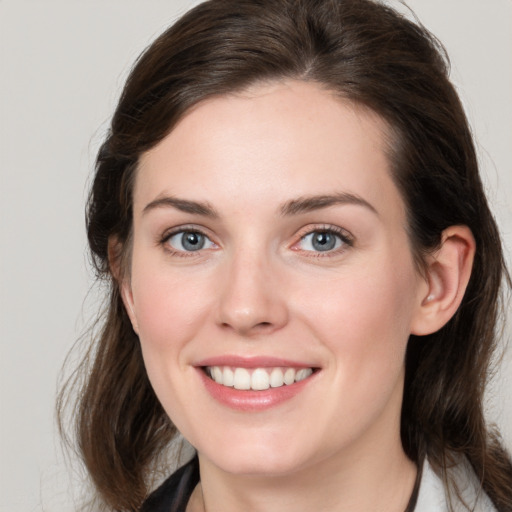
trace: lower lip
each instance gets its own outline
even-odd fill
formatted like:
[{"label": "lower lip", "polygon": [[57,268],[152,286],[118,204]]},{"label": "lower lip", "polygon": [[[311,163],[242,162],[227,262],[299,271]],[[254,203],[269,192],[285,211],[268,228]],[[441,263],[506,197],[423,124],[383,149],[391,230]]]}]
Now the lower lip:
[{"label": "lower lip", "polygon": [[316,375],[316,372],[309,377],[301,381],[292,384],[260,391],[244,390],[238,390],[232,387],[227,387],[217,383],[206,375],[202,368],[198,368],[199,373],[207,390],[213,398],[222,404],[236,410],[254,412],[261,411],[275,407],[286,401],[290,400],[303,390],[310,382],[312,378]]}]

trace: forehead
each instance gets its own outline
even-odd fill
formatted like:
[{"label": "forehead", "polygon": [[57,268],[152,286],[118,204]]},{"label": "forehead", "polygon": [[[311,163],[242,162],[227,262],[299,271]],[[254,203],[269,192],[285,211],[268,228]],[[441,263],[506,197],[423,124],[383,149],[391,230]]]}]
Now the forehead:
[{"label": "forehead", "polygon": [[381,118],[371,111],[339,98],[314,83],[289,81],[256,85],[240,93],[212,98],[200,103],[190,110],[164,139],[141,157],[135,186],[135,209],[141,208],[160,194],[175,195],[186,197],[192,193],[195,199],[206,201],[234,202],[239,201],[241,206],[251,204],[258,205],[262,198],[283,202],[292,197],[308,194],[328,194],[334,191],[364,194],[367,200],[381,203],[384,195],[400,203],[400,198],[391,178],[387,153],[387,126]]}]

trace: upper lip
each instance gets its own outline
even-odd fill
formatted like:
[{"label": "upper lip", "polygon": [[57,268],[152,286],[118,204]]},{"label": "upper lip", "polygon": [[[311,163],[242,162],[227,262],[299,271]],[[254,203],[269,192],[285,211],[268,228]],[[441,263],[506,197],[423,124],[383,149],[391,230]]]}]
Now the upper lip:
[{"label": "upper lip", "polygon": [[226,366],[245,368],[264,368],[281,367],[304,368],[314,368],[318,367],[307,362],[267,356],[258,356],[244,357],[233,355],[222,355],[207,358],[195,363],[194,366],[201,367]]}]

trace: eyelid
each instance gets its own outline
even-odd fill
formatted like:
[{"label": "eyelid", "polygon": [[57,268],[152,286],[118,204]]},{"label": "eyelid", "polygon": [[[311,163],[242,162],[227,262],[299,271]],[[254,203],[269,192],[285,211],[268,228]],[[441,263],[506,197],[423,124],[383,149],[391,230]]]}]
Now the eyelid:
[{"label": "eyelid", "polygon": [[[296,241],[290,247],[293,251],[301,252],[309,257],[326,257],[339,255],[354,245],[355,237],[347,230],[338,226],[329,224],[320,224],[316,225],[312,224],[304,227],[299,230],[295,236]],[[192,224],[186,224],[167,229],[158,239],[158,243],[164,247],[166,251],[173,255],[182,256],[196,256],[206,251],[219,248],[219,244],[214,239],[209,230],[203,227]],[[196,251],[188,251],[175,249],[167,243],[171,237],[184,232],[197,233],[207,238],[215,247],[213,248],[199,249]],[[305,237],[314,233],[329,233],[339,237],[343,245],[335,249],[324,251],[309,251],[301,249],[298,245],[303,241]]]},{"label": "eyelid", "polygon": [[[297,234],[298,240],[292,244],[291,249],[297,251],[299,251],[305,254],[309,257],[327,257],[339,255],[354,245],[355,237],[347,230],[338,226],[322,224],[320,225],[309,225],[299,230]],[[329,233],[339,237],[342,243],[342,246],[332,250],[322,251],[314,251],[302,250],[298,245],[303,241],[305,237],[315,233]]]},{"label": "eyelid", "polygon": [[183,256],[196,256],[201,253],[213,249],[211,248],[202,248],[195,251],[180,250],[173,247],[168,243],[172,237],[181,233],[196,233],[203,236],[207,239],[217,248],[218,244],[213,239],[212,235],[209,234],[209,230],[192,224],[193,225],[181,225],[168,229],[158,238],[158,244],[164,246],[164,249],[172,255]]}]

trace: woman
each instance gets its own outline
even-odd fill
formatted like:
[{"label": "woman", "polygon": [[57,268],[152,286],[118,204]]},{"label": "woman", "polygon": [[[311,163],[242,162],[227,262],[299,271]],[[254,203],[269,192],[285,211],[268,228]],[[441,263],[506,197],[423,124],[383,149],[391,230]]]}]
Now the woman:
[{"label": "woman", "polygon": [[[365,0],[211,0],[191,10],[143,53],[126,83],[107,138],[100,151],[88,209],[89,242],[99,273],[111,282],[110,307],[81,396],[77,421],[80,450],[97,490],[110,510],[264,511],[339,510],[512,510],[512,464],[483,418],[482,397],[499,315],[499,285],[508,280],[497,230],[482,189],[471,135],[460,102],[449,80],[441,47],[427,32],[380,4]],[[178,430],[194,446],[198,455],[148,498],[148,482],[157,460]]]}]

